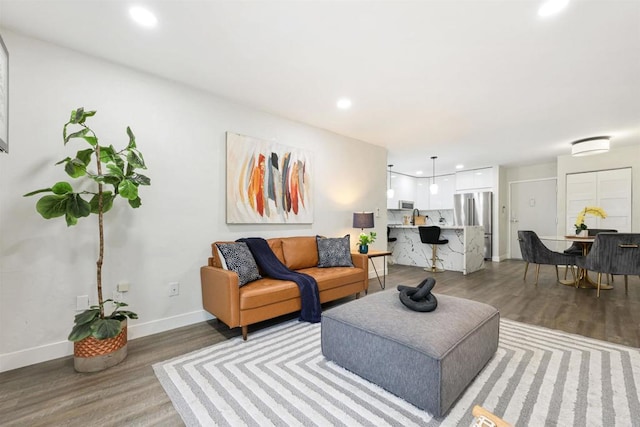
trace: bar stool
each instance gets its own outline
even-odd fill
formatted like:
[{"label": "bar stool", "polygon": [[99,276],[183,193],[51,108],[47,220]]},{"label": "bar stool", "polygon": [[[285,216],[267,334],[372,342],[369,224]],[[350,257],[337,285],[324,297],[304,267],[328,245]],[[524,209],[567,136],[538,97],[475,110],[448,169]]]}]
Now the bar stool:
[{"label": "bar stool", "polygon": [[393,242],[397,241],[397,238],[395,237],[390,237],[390,227],[387,227],[387,241],[389,242]]},{"label": "bar stool", "polygon": [[447,244],[449,241],[446,239],[440,240],[440,235],[441,229],[437,226],[419,226],[418,229],[420,236],[421,242],[427,244],[432,244],[432,264],[431,268],[425,268],[426,271],[430,271],[434,273],[446,271],[444,269],[440,269],[436,268],[437,250],[437,245]]}]

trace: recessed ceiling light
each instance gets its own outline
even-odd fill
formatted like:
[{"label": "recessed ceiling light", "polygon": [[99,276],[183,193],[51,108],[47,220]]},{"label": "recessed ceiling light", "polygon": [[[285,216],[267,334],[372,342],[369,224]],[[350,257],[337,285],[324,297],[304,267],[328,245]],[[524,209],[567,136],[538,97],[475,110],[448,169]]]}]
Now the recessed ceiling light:
[{"label": "recessed ceiling light", "polygon": [[538,11],[538,15],[542,17],[550,16],[558,13],[565,8],[568,4],[570,0],[546,0],[541,6]]},{"label": "recessed ceiling light", "polygon": [[133,20],[138,24],[144,27],[151,28],[157,26],[157,18],[152,12],[145,8],[138,6],[132,6],[129,10],[130,15]]},{"label": "recessed ceiling light", "polygon": [[423,173],[423,171],[419,170],[420,171],[416,171],[416,175],[422,175]]},{"label": "recessed ceiling light", "polygon": [[336,106],[340,109],[348,109],[352,106],[352,102],[350,99],[346,98],[342,98],[338,100]]},{"label": "recessed ceiling light", "polygon": [[460,169],[464,168],[464,165],[463,164],[459,164],[455,166],[456,169]]}]

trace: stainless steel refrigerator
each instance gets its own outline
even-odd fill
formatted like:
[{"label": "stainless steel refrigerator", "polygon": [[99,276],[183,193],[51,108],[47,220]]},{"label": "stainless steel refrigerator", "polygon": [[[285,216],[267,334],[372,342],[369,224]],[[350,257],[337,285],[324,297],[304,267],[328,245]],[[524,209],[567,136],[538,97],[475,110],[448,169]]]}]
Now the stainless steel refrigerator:
[{"label": "stainless steel refrigerator", "polygon": [[484,259],[491,259],[492,255],[492,192],[478,192],[474,193],[454,194],[454,223],[458,226],[467,226],[476,225],[484,227]]}]

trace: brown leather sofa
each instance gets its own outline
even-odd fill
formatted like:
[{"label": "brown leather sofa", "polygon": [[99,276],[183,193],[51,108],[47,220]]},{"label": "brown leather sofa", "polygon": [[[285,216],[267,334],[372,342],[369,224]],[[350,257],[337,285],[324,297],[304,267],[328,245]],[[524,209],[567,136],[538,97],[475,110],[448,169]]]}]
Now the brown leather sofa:
[{"label": "brown leather sofa", "polygon": [[[201,283],[204,309],[231,328],[241,327],[243,338],[247,339],[248,325],[301,310],[301,302],[298,287],[294,282],[264,277],[240,287],[238,276],[235,272],[223,269],[216,245],[216,241],[212,245],[212,253],[207,266],[201,267]],[[366,255],[355,253],[351,254],[354,267],[336,267],[322,268],[318,267],[318,250],[315,236],[299,236],[267,239],[268,244],[281,262],[291,269],[314,277],[317,280],[321,304],[351,295],[360,296],[360,291],[368,291],[368,259]]]}]

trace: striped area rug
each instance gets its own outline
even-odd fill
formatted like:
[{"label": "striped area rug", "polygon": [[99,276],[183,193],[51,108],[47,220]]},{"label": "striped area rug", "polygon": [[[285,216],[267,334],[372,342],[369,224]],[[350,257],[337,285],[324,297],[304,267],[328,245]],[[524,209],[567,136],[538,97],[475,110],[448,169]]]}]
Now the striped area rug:
[{"label": "striped area rug", "polygon": [[516,426],[640,426],[639,386],[640,382],[640,350],[502,319],[499,346],[496,354],[443,419],[437,419],[377,386],[324,359],[320,346],[320,324],[308,324],[294,320],[251,334],[246,343],[239,337],[153,366],[154,371],[187,426],[287,426],[291,425],[308,426],[468,426],[472,423],[471,408],[477,403]]}]

